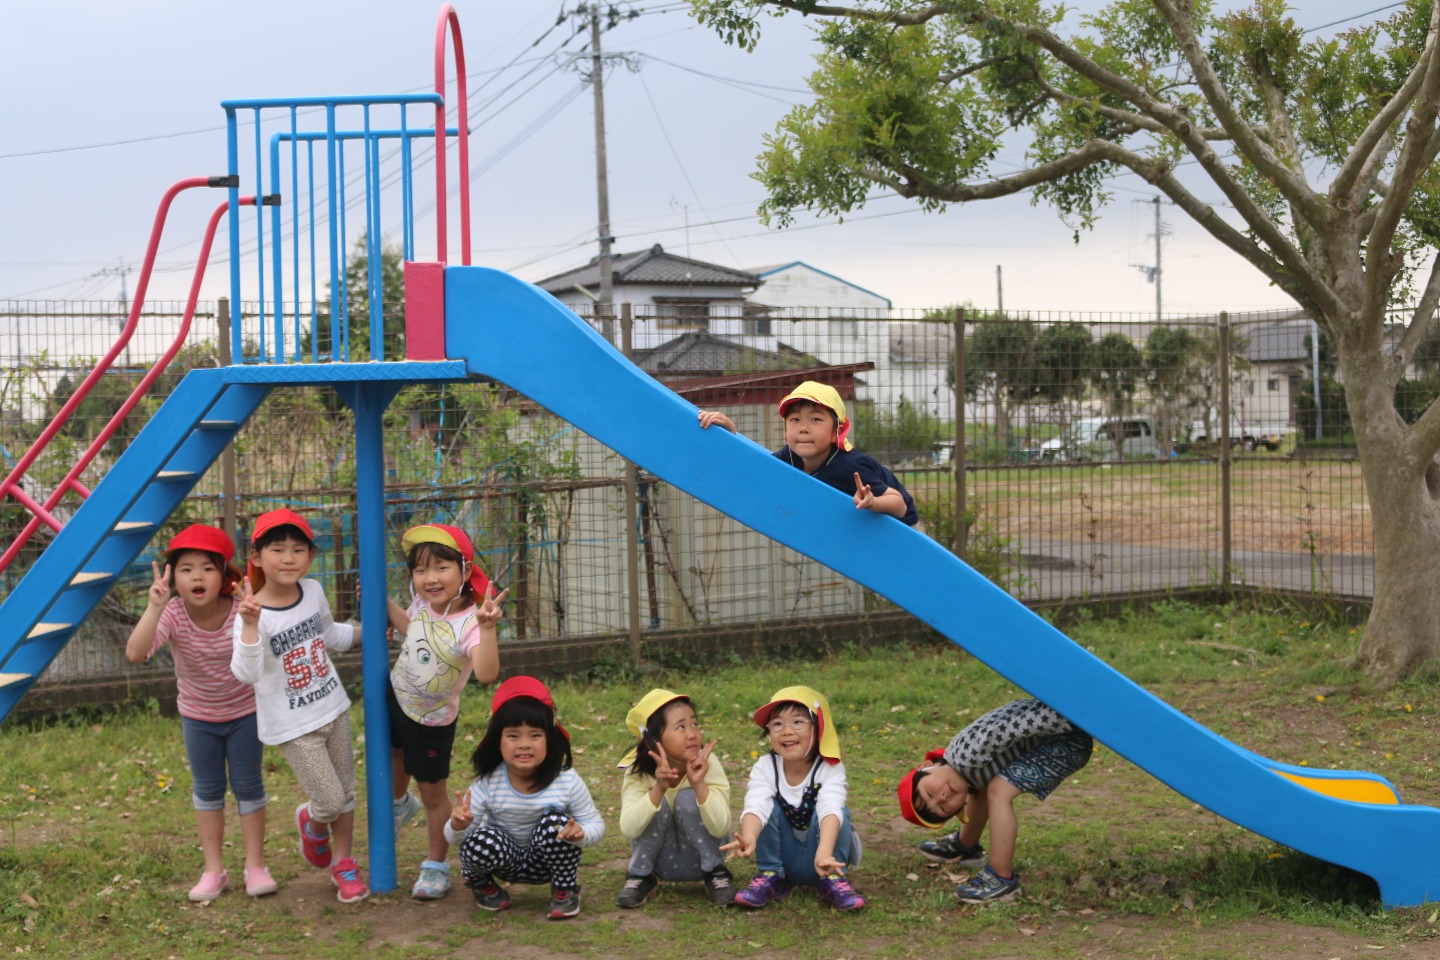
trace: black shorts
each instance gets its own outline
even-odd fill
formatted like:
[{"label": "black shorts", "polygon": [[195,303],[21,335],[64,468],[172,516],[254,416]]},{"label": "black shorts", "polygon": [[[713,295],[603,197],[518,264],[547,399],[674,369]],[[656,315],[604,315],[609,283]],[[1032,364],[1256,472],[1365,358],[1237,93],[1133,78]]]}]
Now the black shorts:
[{"label": "black shorts", "polygon": [[451,755],[457,726],[455,722],[441,726],[429,726],[419,723],[407,715],[399,704],[392,687],[387,683],[386,688],[390,727],[391,748],[402,751],[404,770],[409,776],[422,783],[436,783],[445,781],[449,778]]}]

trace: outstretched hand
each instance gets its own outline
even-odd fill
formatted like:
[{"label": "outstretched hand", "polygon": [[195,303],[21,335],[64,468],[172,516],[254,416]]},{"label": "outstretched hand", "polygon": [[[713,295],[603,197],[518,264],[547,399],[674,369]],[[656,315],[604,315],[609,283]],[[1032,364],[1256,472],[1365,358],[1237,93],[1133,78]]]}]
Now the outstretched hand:
[{"label": "outstretched hand", "polygon": [[154,579],[149,589],[149,605],[156,607],[163,607],[171,597],[171,591],[169,583],[171,575],[171,570],[168,562],[162,571],[157,563],[151,562]]},{"label": "outstretched hand", "polygon": [[753,856],[756,845],[754,841],[747,841],[741,832],[732,833],[734,839],[729,843],[721,845],[718,849],[724,852],[727,861],[737,857],[749,857]]},{"label": "outstretched hand", "polygon": [[559,840],[571,842],[578,842],[584,838],[584,830],[572,817],[563,828],[557,832],[556,836]]},{"label": "outstretched hand", "polygon": [[817,875],[822,878],[834,875],[843,875],[846,866],[845,862],[837,861],[832,854],[821,857],[817,855],[814,861],[814,865]]},{"label": "outstretched hand", "polygon": [[251,626],[257,626],[260,615],[262,611],[262,606],[254,595],[249,577],[243,577],[241,595],[237,610],[238,614],[244,623]]},{"label": "outstretched hand", "polygon": [[497,596],[495,590],[493,581],[487,585],[485,595],[477,611],[477,620],[483,625],[488,626],[496,624],[503,616],[502,601],[509,592],[508,587]]}]

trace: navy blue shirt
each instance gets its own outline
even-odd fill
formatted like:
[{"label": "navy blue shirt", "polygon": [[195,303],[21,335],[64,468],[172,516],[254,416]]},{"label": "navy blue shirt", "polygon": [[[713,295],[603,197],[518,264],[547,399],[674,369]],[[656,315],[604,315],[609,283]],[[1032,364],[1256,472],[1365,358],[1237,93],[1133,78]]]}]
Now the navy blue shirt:
[{"label": "navy blue shirt", "polygon": [[[903,496],[907,512],[899,519],[907,525],[914,526],[918,520],[918,513],[913,499],[890,470],[868,455],[857,451],[845,451],[835,447],[830,458],[819,469],[810,475],[819,480],[852,497],[856,491],[854,475],[859,472],[862,481],[870,487],[873,494],[877,498],[893,487]],[[775,452],[774,456],[802,470],[806,469],[801,458],[795,455],[786,446]]]}]

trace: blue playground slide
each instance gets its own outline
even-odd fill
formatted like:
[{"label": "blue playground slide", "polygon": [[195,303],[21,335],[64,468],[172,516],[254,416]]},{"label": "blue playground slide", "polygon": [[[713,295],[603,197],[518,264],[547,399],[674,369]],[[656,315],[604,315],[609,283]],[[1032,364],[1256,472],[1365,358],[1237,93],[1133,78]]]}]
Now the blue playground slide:
[{"label": "blue playground slide", "polygon": [[1407,906],[1440,899],[1440,809],[1403,804],[1385,778],[1363,772],[1318,770],[1272,762],[1219,737],[1149,693],[1064,636],[930,538],[887,517],[855,510],[849,498],[787,466],[754,442],[719,429],[699,430],[695,408],[630,363],[569,310],[541,290],[500,271],[477,267],[448,267],[445,272],[446,356],[464,362],[467,372],[506,383],[654,474],[733,518],[868,587],[915,615],[1030,694],[1045,701],[1109,747],[1188,798],[1243,827],[1300,851],[1374,877],[1387,906]]}]

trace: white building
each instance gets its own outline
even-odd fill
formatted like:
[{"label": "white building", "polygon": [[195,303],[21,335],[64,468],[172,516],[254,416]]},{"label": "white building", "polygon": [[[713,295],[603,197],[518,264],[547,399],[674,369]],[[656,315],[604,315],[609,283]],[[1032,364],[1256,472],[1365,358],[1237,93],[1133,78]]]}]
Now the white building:
[{"label": "white building", "polygon": [[946,421],[955,416],[953,393],[947,382],[952,333],[949,323],[894,320],[890,299],[800,261],[751,268],[764,284],[747,298],[770,317],[769,329],[785,344],[832,365],[874,361],[875,367],[858,391],[858,399],[881,411],[892,412],[903,399]]}]

